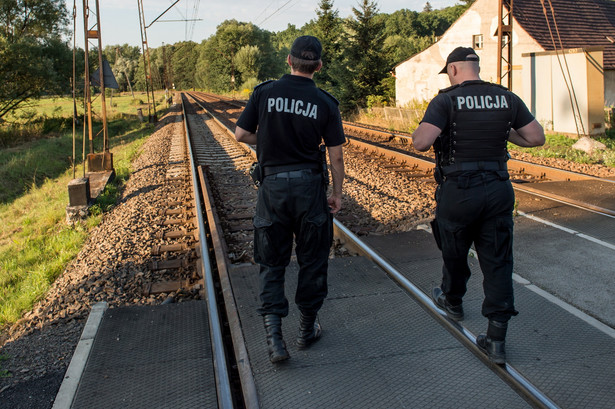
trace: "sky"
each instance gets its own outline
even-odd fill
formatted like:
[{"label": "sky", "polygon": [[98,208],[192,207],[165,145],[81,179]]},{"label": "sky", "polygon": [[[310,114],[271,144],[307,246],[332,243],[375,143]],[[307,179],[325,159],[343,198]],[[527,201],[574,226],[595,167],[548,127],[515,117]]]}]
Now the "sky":
[{"label": "sky", "polygon": [[[312,19],[316,19],[319,0],[215,0],[180,0],[165,13],[165,11],[178,0],[142,0],[146,25],[147,43],[150,48],[157,48],[164,44],[171,44],[182,41],[193,41],[199,43],[214,34],[217,26],[225,20],[234,19],[241,22],[250,22],[265,30],[276,32],[286,29],[289,23],[299,28]],[[139,23],[138,0],[99,0],[100,14],[100,29],[103,48],[108,45],[119,45],[126,44],[141,47],[141,36]],[[400,9],[423,10],[427,0],[375,0],[380,12],[389,14]],[[72,9],[76,3],[76,35],[74,40],[77,48],[84,48],[84,34],[83,0],[64,0],[71,16],[71,31],[73,26]],[[358,0],[333,0],[333,7],[338,10],[340,18],[351,16],[353,7],[360,8]],[[88,29],[96,29],[96,0],[88,0],[90,11],[88,18]],[[438,9],[458,4],[459,0],[429,0],[432,7]],[[97,45],[97,40],[90,40],[90,48]],[[71,36],[70,43],[74,42]]]}]

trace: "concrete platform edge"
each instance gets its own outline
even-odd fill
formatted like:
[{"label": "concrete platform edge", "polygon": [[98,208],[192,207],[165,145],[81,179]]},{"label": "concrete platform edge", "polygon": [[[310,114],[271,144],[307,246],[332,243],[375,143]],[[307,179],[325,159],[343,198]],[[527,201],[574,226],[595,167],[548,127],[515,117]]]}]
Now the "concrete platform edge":
[{"label": "concrete platform edge", "polygon": [[52,409],[69,409],[71,406],[92,347],[95,337],[104,314],[108,307],[108,303],[104,302],[99,302],[93,306],[81,336],[64,377],[63,381],[57,394]]}]

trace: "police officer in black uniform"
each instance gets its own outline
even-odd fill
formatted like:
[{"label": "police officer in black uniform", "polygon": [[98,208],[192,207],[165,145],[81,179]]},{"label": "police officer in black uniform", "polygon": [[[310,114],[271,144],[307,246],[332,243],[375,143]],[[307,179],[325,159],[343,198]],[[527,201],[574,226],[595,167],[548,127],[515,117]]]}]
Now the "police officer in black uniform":
[{"label": "police officer in black uniform", "polygon": [[[295,252],[299,266],[298,283],[294,300],[300,311],[300,331],[296,342],[299,348],[306,348],[321,337],[321,327],[315,320],[327,294],[327,278],[328,258],[333,236],[332,214],[340,211],[344,170],[342,146],[345,140],[337,99],[315,86],[312,77],[322,66],[321,56],[322,48],[318,38],[311,36],[303,36],[296,39],[287,58],[291,71],[276,81],[268,81],[256,87],[237,123],[235,134],[238,141],[256,145],[257,156],[262,173],[254,222],[254,258],[260,265],[260,307],[257,312],[264,317],[269,357],[272,363],[289,359],[281,328],[281,319],[288,315],[289,305],[284,293],[285,268],[290,262],[294,236],[296,245]],[[332,181],[331,195],[327,198],[328,174],[324,149],[320,147],[322,141],[328,151]]]},{"label": "police officer in black uniform", "polygon": [[510,317],[518,314],[514,306],[512,274],[513,270],[513,218],[514,194],[507,169],[507,141],[523,147],[539,146],[545,143],[544,131],[520,98],[502,86],[482,81],[479,77],[479,57],[472,48],[457,47],[449,56],[441,73],[448,73],[451,87],[444,89],[431,101],[419,126],[412,135],[414,147],[420,151],[426,151],[433,145],[436,156],[436,216],[432,224],[433,233],[443,257],[441,286],[434,289],[431,295],[435,302],[451,319],[462,320],[464,316],[462,301],[470,274],[467,258],[470,247],[474,243],[483,275],[484,300],[481,313],[489,319],[487,332],[478,336],[476,341],[479,347],[488,354],[491,361],[500,364],[505,363],[505,338]]}]

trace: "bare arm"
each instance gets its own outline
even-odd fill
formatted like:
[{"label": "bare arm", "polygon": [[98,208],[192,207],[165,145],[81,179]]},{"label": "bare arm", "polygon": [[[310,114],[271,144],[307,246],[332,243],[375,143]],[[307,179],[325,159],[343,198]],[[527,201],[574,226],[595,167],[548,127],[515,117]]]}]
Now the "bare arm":
[{"label": "bare arm", "polygon": [[441,129],[434,125],[426,122],[422,122],[412,134],[413,147],[419,151],[427,151],[433,144],[437,138],[441,133]]},{"label": "bare arm", "polygon": [[534,119],[533,121],[523,127],[516,130],[511,129],[508,140],[513,143],[519,146],[524,147],[529,147],[540,146],[545,143],[545,138],[544,131],[541,125]]},{"label": "bare arm", "polygon": [[251,145],[256,145],[257,141],[256,133],[252,133],[238,126],[236,126],[235,133],[235,137],[238,142],[242,142]]},{"label": "bare arm", "polygon": [[341,208],[342,190],[343,182],[345,175],[343,157],[343,150],[342,145],[327,147],[329,157],[332,179],[332,193],[327,200],[331,209],[331,213],[337,213]]}]

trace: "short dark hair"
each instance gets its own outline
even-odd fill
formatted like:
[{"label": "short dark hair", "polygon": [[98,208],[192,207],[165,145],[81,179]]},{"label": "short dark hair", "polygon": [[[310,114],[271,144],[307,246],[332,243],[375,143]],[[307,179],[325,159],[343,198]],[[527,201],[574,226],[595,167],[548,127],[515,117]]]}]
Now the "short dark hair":
[{"label": "short dark hair", "polygon": [[289,55],[290,59],[290,64],[293,70],[299,72],[307,74],[313,74],[317,70],[320,63],[321,63],[321,59],[315,60],[307,60],[298,58],[292,55]]}]

